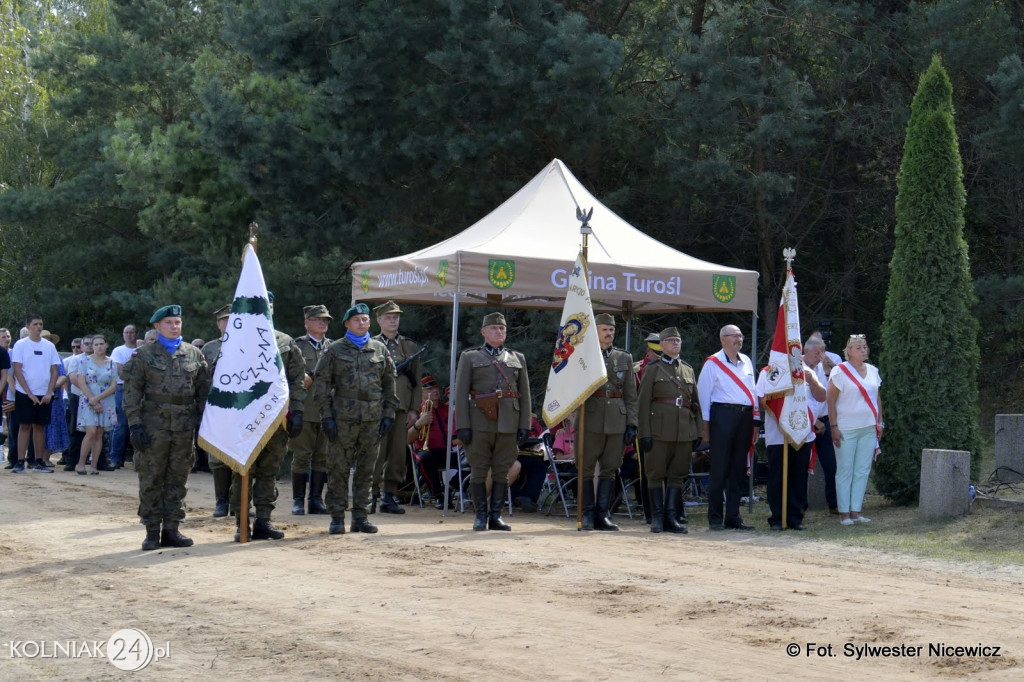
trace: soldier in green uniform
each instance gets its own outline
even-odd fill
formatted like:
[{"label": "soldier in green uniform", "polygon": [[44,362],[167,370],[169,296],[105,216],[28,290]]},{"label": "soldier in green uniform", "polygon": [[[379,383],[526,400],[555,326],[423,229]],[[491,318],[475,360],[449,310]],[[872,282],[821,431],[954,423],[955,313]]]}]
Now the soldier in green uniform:
[{"label": "soldier in green uniform", "polygon": [[[287,419],[287,431],[276,430],[252,464],[249,470],[252,499],[256,514],[250,537],[254,540],[272,539],[277,540],[284,538],[284,533],[272,525],[271,517],[278,494],[276,478],[287,449],[289,437],[297,436],[302,431],[304,402],[307,392],[303,382],[305,368],[301,354],[292,337],[275,329],[275,341],[281,358],[289,388],[289,411]],[[230,493],[230,505],[236,517],[236,542],[241,540],[240,514],[241,500],[241,476],[233,471]],[[273,293],[268,291],[271,317],[273,314]]]},{"label": "soldier in green uniform", "polygon": [[123,368],[124,384],[124,408],[129,427],[131,442],[136,452],[134,460],[139,479],[139,516],[147,531],[142,550],[152,550],[162,547],[189,547],[194,542],[180,533],[178,527],[183,518],[187,479],[193,463],[194,434],[210,387],[210,371],[199,349],[184,341],[181,335],[182,322],[180,305],[167,305],[156,310],[150,320],[158,334],[157,342],[139,346]]},{"label": "soldier in green uniform", "polygon": [[[501,313],[489,313],[484,317],[481,332],[485,342],[482,346],[462,352],[458,362],[454,394],[455,406],[455,420],[458,437],[465,447],[471,469],[470,488],[475,510],[474,530],[512,530],[499,516],[508,490],[507,475],[519,452],[519,445],[527,436],[530,424],[531,404],[527,367],[523,354],[504,347],[507,330],[505,318]],[[488,505],[486,481],[490,470],[492,486]]]},{"label": "soldier in green uniform", "polygon": [[342,319],[347,330],[345,336],[331,344],[319,360],[314,372],[315,382],[322,382],[327,397],[322,416],[322,428],[331,443],[328,465],[328,486],[326,504],[331,517],[329,534],[344,534],[344,514],[347,506],[350,471],[354,466],[351,532],[376,533],[378,528],[367,520],[370,497],[370,487],[380,439],[391,429],[398,401],[395,392],[395,368],[387,349],[383,344],[370,338],[370,308],[360,302],[348,309]]},{"label": "soldier in green uniform", "polygon": [[[232,473],[230,468],[214,456],[210,456],[208,460],[210,469],[214,480],[215,506],[213,517],[226,517],[229,512],[229,497]],[[214,372],[229,319],[232,305],[229,303],[217,310],[214,314],[220,335],[217,339],[205,343],[201,350],[209,368],[211,377]]]},{"label": "soldier in green uniform", "polygon": [[[374,501],[378,490],[382,492],[380,508],[381,513],[405,514],[393,495],[404,483],[409,457],[405,435],[410,425],[418,419],[421,400],[421,374],[419,358],[410,361],[396,377],[396,393],[398,400],[395,417],[399,427],[391,430],[381,439],[379,451],[374,470]],[[398,333],[401,310],[395,302],[389,301],[372,309],[382,332],[373,338],[386,346],[396,367],[421,350],[417,343]]]},{"label": "soldier in green uniform", "polygon": [[651,532],[687,533],[686,527],[680,524],[677,519],[682,501],[682,488],[688,475],[691,456],[696,440],[700,435],[703,425],[696,385],[696,376],[691,366],[680,359],[681,337],[675,326],[661,331],[659,335],[662,349],[662,358],[652,361],[645,369],[639,389],[639,432],[642,447],[645,452],[645,470],[652,507]]},{"label": "soldier in green uniform", "polygon": [[583,486],[583,530],[618,531],[619,527],[610,519],[610,504],[616,473],[622,462],[625,444],[632,444],[636,436],[638,419],[636,385],[633,375],[633,362],[630,353],[612,346],[615,333],[615,320],[611,314],[596,315],[595,323],[606,365],[607,383],[591,395],[584,404],[584,450],[583,471],[590,474],[598,463],[600,468],[596,502],[596,516],[594,490],[588,475]]},{"label": "soldier in green uniform", "polygon": [[303,412],[304,416],[303,426],[299,435],[291,439],[292,462],[291,467],[293,496],[292,515],[303,515],[307,483],[309,488],[308,505],[309,514],[328,514],[322,497],[328,474],[328,442],[321,425],[321,413],[325,400],[322,382],[314,383],[313,374],[320,357],[332,342],[326,335],[332,318],[325,305],[310,305],[303,308],[306,335],[295,339],[305,366],[304,383],[307,393]]}]

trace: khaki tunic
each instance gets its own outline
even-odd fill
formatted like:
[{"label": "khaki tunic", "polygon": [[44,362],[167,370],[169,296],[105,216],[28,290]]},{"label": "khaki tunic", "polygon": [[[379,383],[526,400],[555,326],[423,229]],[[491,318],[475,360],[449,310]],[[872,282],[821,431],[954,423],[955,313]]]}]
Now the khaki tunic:
[{"label": "khaki tunic", "polygon": [[[621,464],[625,447],[623,437],[627,425],[638,426],[638,407],[636,383],[634,378],[632,357],[625,350],[610,348],[604,355],[608,379],[605,385],[598,389],[584,404],[584,453],[583,471],[592,472],[596,463],[600,463],[600,479],[614,479],[617,470]],[[609,397],[601,393],[621,394],[621,397]]]},{"label": "khaki tunic", "polygon": [[[420,383],[421,373],[418,357],[408,365],[408,372],[404,371],[396,376],[396,393],[398,400],[393,428],[380,440],[377,459],[374,467],[373,486],[393,494],[404,484],[409,456],[407,447],[405,426],[407,413],[412,410],[418,411],[421,403],[422,389]],[[391,340],[382,333],[372,338],[382,343],[387,348],[396,367],[407,358],[419,351],[420,347],[408,338],[400,335]]]},{"label": "khaki tunic", "polygon": [[[494,481],[502,481],[518,455],[517,430],[530,428],[530,390],[525,359],[521,353],[504,348],[493,357],[481,347],[462,352],[458,363],[454,395],[456,429],[473,429],[472,442],[465,448],[471,468],[471,481],[478,484],[485,481],[489,469]],[[473,396],[499,391],[517,393],[518,397],[505,396],[498,399],[498,419],[492,421],[483,414]]]},{"label": "khaki tunic", "polygon": [[[645,369],[639,389],[639,416],[638,435],[642,438],[649,437],[654,439],[654,447],[645,459],[647,480],[650,485],[658,485],[667,478],[669,486],[681,487],[688,473],[694,439],[700,436],[703,424],[699,407],[695,373],[690,365],[678,360],[670,365],[662,359],[650,363]],[[655,402],[654,398],[677,400],[693,403],[695,409],[670,403]]]}]

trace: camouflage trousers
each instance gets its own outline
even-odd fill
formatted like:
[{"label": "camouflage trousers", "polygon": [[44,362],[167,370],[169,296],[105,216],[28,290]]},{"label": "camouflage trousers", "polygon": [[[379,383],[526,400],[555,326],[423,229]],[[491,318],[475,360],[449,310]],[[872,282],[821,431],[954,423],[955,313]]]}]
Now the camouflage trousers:
[{"label": "camouflage trousers", "polygon": [[380,442],[373,473],[373,488],[392,493],[396,492],[405,482],[409,458],[405,424],[407,411],[397,411],[393,426]]},{"label": "camouflage trousers", "polygon": [[349,503],[348,490],[351,475],[353,495],[351,506],[354,518],[366,518],[370,503],[370,487],[380,439],[378,435],[379,421],[338,421],[338,439],[330,445],[328,460],[328,484],[325,496],[325,504],[331,516],[342,516]]},{"label": "camouflage trousers", "polygon": [[328,472],[328,460],[329,444],[319,422],[304,421],[300,435],[289,442],[292,455],[291,474],[306,474],[311,470],[315,472]]},{"label": "camouflage trousers", "polygon": [[193,464],[194,456],[192,431],[171,431],[145,428],[151,442],[148,449],[136,452],[134,461],[139,480],[139,502],[138,513],[141,522],[147,526],[180,522],[185,516],[186,483]]},{"label": "camouflage trousers", "polygon": [[[252,464],[249,471],[251,499],[256,511],[256,518],[270,519],[278,494],[276,479],[281,462],[287,450],[288,440],[287,433],[278,428]],[[229,495],[231,511],[237,515],[241,505],[241,476],[237,473],[233,473]]]}]

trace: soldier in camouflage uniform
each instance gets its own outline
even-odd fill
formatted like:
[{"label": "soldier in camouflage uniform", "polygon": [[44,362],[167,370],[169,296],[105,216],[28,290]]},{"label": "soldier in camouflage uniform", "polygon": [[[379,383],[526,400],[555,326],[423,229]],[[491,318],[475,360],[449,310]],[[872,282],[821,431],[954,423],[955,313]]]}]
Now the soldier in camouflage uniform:
[{"label": "soldier in camouflage uniform", "polygon": [[[485,341],[483,346],[462,352],[458,362],[454,394],[457,435],[465,447],[471,470],[470,488],[475,510],[474,530],[512,530],[499,516],[508,491],[507,477],[509,469],[518,457],[519,445],[528,435],[531,417],[528,373],[524,356],[518,352],[505,348],[506,322],[502,313],[490,313],[484,317],[481,332]],[[491,474],[492,486],[488,505],[486,481],[489,470]]]},{"label": "soldier in camouflage uniform", "polygon": [[[270,539],[277,540],[284,538],[284,533],[272,525],[271,517],[278,494],[276,483],[277,474],[288,447],[288,439],[299,435],[302,429],[304,403],[307,392],[303,382],[305,369],[301,353],[291,336],[274,329],[275,340],[285,372],[289,388],[289,411],[287,419],[287,432],[277,428],[249,469],[252,499],[256,514],[250,538],[256,540]],[[241,540],[240,514],[241,500],[241,476],[233,471],[230,493],[230,506],[236,518],[236,542]],[[271,317],[273,314],[273,293],[268,291]]]},{"label": "soldier in camouflage uniform", "polygon": [[[232,476],[232,472],[230,468],[214,456],[208,457],[209,467],[214,479],[215,507],[212,517],[226,517],[229,512],[229,494]],[[231,310],[231,304],[227,304],[214,313],[220,336],[216,339],[204,344],[201,351],[207,363],[212,378],[219,357],[224,334],[226,330]]]},{"label": "soldier in camouflage uniform", "polygon": [[304,419],[301,433],[290,441],[293,458],[291,466],[293,498],[292,515],[303,515],[307,481],[309,486],[308,508],[309,514],[328,514],[322,497],[328,474],[328,441],[322,430],[321,415],[325,397],[321,381],[314,384],[313,375],[318,359],[332,342],[326,335],[329,324],[333,319],[325,305],[311,305],[303,308],[307,335],[297,338],[295,342],[301,353],[305,367],[304,385],[308,391],[303,411]]},{"label": "soldier in camouflage uniform", "polygon": [[316,382],[323,382],[329,401],[323,410],[322,429],[331,442],[329,461],[329,476],[326,502],[331,518],[329,534],[344,534],[344,513],[347,506],[350,469],[354,466],[351,532],[375,533],[378,529],[367,520],[372,476],[380,439],[391,429],[398,401],[395,392],[395,368],[386,347],[369,336],[370,318],[368,305],[360,303],[346,311],[343,320],[347,330],[345,337],[331,344],[319,360],[314,373]]},{"label": "soldier in camouflage uniform", "polygon": [[135,455],[135,465],[139,478],[139,517],[148,530],[141,549],[152,550],[161,547],[187,547],[193,544],[192,540],[180,534],[178,527],[183,518],[187,479],[193,463],[194,434],[210,387],[210,375],[207,364],[200,351],[181,338],[181,308],[177,304],[159,308],[150,319],[159,335],[156,343],[139,346],[124,367],[124,405]]},{"label": "soldier in camouflage uniform", "polygon": [[600,465],[595,516],[595,499],[594,490],[588,477],[583,486],[583,509],[582,530],[618,531],[618,527],[610,519],[610,502],[616,473],[622,462],[625,444],[632,444],[636,436],[638,419],[637,408],[637,390],[633,375],[633,361],[628,352],[612,347],[615,331],[615,320],[611,314],[596,315],[595,322],[606,366],[607,383],[584,402],[584,449],[583,472],[593,472],[596,464]]},{"label": "soldier in camouflage uniform", "polygon": [[[381,513],[404,514],[393,494],[404,484],[409,456],[405,435],[410,425],[418,419],[421,400],[421,374],[419,357],[410,362],[396,378],[396,392],[398,400],[395,419],[399,427],[391,430],[381,439],[379,451],[374,470],[374,498],[378,489],[383,491],[380,508]],[[401,310],[392,300],[373,309],[382,332],[373,338],[386,346],[396,367],[421,349],[416,343],[398,333]]]}]

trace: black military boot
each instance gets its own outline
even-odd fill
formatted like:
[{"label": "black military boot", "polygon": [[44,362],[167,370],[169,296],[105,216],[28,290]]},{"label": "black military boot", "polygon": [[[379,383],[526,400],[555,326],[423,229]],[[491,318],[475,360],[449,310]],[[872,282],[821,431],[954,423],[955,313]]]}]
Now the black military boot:
[{"label": "black military boot", "polygon": [[285,534],[274,526],[269,518],[257,518],[254,523],[251,536],[252,540],[279,540],[284,538]]},{"label": "black military boot", "polygon": [[664,515],[664,529],[669,532],[680,534],[688,534],[686,526],[679,524],[677,520],[682,496],[682,492],[680,488],[671,486],[667,488],[666,499],[666,509]]},{"label": "black military boot", "polygon": [[399,506],[392,493],[384,491],[379,508],[381,513],[396,514],[406,514],[405,510]]},{"label": "black military boot", "polygon": [[595,519],[594,515],[595,501],[595,495],[592,480],[584,480],[582,488],[582,521],[581,530],[588,531],[595,529]]},{"label": "black military boot", "polygon": [[180,548],[189,547],[194,544],[192,539],[184,536],[179,532],[177,523],[165,523],[160,536],[160,545],[163,547],[173,547]]},{"label": "black military boot", "polygon": [[309,478],[309,474],[303,473],[299,474],[293,473],[292,476],[293,500],[293,505],[291,511],[292,515],[305,515],[305,499],[307,484]]},{"label": "black military boot", "polygon": [[359,532],[372,534],[378,532],[378,528],[364,517],[357,517],[352,520],[350,527],[350,532],[354,533]]},{"label": "black military boot", "polygon": [[660,483],[657,486],[648,486],[648,493],[651,503],[651,518],[650,531],[653,533],[661,533],[664,529],[664,522],[665,500],[664,491]]},{"label": "black military boot", "polygon": [[310,475],[310,485],[308,501],[308,513],[312,515],[327,515],[328,511],[323,501],[323,490],[328,478],[328,473],[324,472],[312,471]]},{"label": "black military boot", "polygon": [[510,531],[511,527],[501,519],[501,509],[507,500],[508,482],[492,482],[492,488],[490,502],[490,508],[487,526],[489,530],[495,530]]},{"label": "black military boot", "polygon": [[[234,535],[234,542],[241,542],[241,538],[240,515],[236,513],[236,531]],[[247,523],[247,526],[245,530],[247,535],[247,539],[249,540],[253,539]]]},{"label": "black military boot", "polygon": [[141,548],[144,551],[156,550],[161,546],[160,537],[160,524],[147,524],[146,529],[146,537],[143,542]]},{"label": "black military boot", "polygon": [[345,520],[344,513],[341,514],[331,517],[331,522],[329,528],[329,534],[345,534]]},{"label": "black military boot", "polygon": [[229,494],[232,476],[232,470],[226,467],[220,467],[213,470],[214,486],[216,503],[213,517],[224,517],[228,515],[229,509]]},{"label": "black military boot", "polygon": [[487,530],[488,510],[488,501],[485,482],[470,483],[470,490],[475,513],[473,531],[482,531]]},{"label": "black military boot", "polygon": [[621,529],[611,520],[610,504],[614,482],[613,480],[605,479],[599,479],[597,492],[595,516],[594,517],[594,529],[601,531],[617,531]]}]

